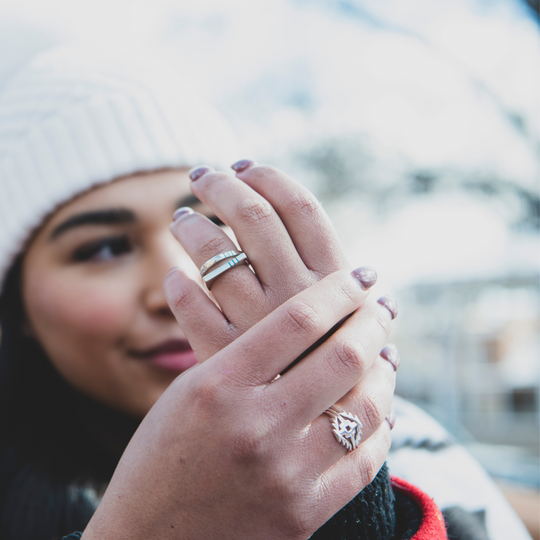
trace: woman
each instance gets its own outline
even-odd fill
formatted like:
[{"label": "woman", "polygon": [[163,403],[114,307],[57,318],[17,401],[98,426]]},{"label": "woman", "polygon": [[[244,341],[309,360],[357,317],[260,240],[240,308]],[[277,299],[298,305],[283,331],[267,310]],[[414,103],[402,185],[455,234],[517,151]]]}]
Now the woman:
[{"label": "woman", "polygon": [[[229,134],[220,117],[167,72],[111,55],[66,48],[41,54],[14,78],[0,96],[0,160],[2,233],[0,259],[2,287],[1,398],[1,535],[11,539],[55,538],[84,528],[83,538],[309,538],[398,538],[445,537],[440,513],[411,486],[390,485],[384,462],[389,446],[397,350],[383,347],[397,308],[392,298],[368,298],[377,274],[367,266],[351,272],[326,214],[309,192],[277,170],[245,160],[233,164],[235,177],[204,166],[188,172],[187,167],[203,161],[220,167],[231,152]],[[230,225],[254,272],[245,263],[223,270],[211,258],[237,248],[216,222]],[[208,283],[212,293],[205,293],[198,270],[207,262],[221,273]]]}]

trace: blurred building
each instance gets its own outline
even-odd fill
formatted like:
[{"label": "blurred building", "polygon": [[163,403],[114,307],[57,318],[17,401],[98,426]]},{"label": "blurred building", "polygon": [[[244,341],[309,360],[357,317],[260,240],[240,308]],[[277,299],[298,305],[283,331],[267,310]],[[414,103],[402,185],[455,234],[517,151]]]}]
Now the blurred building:
[{"label": "blurred building", "polygon": [[539,488],[540,484],[538,455],[540,387],[540,310],[540,278],[537,259],[538,247],[535,237],[529,238],[527,256],[519,256],[520,250],[508,254],[508,268],[466,279],[431,281],[411,285],[398,293],[405,313],[395,337],[403,357],[403,368],[398,379],[398,393],[419,404],[436,416],[459,439],[464,442],[494,476]]}]

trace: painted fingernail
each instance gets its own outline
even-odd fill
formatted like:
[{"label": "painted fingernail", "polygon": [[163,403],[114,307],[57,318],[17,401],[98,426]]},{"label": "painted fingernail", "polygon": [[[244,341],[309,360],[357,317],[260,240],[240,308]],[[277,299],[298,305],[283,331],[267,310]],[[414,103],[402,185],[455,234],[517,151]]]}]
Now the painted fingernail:
[{"label": "painted fingernail", "polygon": [[256,162],[251,160],[246,159],[242,159],[231,165],[231,167],[234,171],[238,173],[242,172],[255,165],[256,165]]},{"label": "painted fingernail", "polygon": [[214,168],[207,166],[199,166],[193,168],[188,172],[189,176],[192,181],[195,181],[205,174],[209,173],[210,172],[214,172]]},{"label": "painted fingernail", "polygon": [[380,356],[389,362],[393,367],[396,372],[400,364],[400,357],[399,352],[396,346],[392,344],[388,344],[380,351]]},{"label": "painted fingernail", "polygon": [[375,269],[369,266],[364,266],[353,270],[352,274],[360,283],[363,289],[367,290],[374,286],[377,280],[377,273]]},{"label": "painted fingernail", "polygon": [[392,317],[392,319],[396,319],[398,312],[398,307],[396,302],[392,297],[388,296],[383,296],[377,300],[378,303],[388,309]]},{"label": "painted fingernail", "polygon": [[172,220],[174,223],[180,216],[188,214],[193,214],[194,212],[191,208],[187,207],[181,207],[176,210],[173,215]]},{"label": "painted fingernail", "polygon": [[396,415],[395,411],[394,406],[391,406],[391,408],[386,418],[386,420],[390,427],[390,431],[394,428],[396,421]]}]

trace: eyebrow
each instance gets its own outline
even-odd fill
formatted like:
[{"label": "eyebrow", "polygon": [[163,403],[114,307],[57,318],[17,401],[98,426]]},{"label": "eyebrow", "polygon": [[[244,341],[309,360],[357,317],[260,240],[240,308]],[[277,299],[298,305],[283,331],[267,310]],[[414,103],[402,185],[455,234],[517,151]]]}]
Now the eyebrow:
[{"label": "eyebrow", "polygon": [[74,215],[55,227],[51,233],[50,238],[52,241],[68,231],[74,228],[86,225],[116,225],[136,222],[136,216],[131,210],[119,208],[117,209],[107,209],[92,211]]},{"label": "eyebrow", "polygon": [[[50,237],[51,241],[68,231],[74,228],[86,225],[118,225],[132,223],[137,221],[135,213],[128,209],[118,208],[113,208],[86,212],[74,215],[55,227],[51,233]],[[193,194],[188,194],[177,201],[175,208],[186,206],[193,206],[202,204],[200,200]]]}]

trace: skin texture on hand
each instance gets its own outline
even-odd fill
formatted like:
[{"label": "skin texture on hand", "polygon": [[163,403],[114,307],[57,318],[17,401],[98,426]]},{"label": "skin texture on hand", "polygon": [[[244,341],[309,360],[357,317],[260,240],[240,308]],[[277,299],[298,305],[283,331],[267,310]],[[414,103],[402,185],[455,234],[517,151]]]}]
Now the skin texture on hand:
[{"label": "skin texture on hand", "polygon": [[[235,177],[206,167],[191,185],[192,192],[226,224],[232,229],[239,244],[247,255],[255,274],[246,265],[241,265],[220,275],[211,286],[212,295],[226,317],[221,316],[197,282],[183,279],[181,269],[175,270],[176,276],[168,276],[168,281],[175,281],[166,288],[170,307],[179,319],[175,307],[179,297],[189,297],[190,308],[200,312],[201,316],[193,328],[184,321],[179,321],[200,363],[216,353],[284,302],[330,273],[349,267],[330,219],[316,198],[305,188],[275,168],[263,165],[254,165]],[[237,248],[223,230],[198,213],[183,213],[171,224],[171,231],[199,268],[215,254]]]},{"label": "skin texture on hand", "polygon": [[[384,461],[390,444],[389,427],[384,419],[390,407],[395,378],[391,364],[378,356],[392,323],[389,311],[375,301],[366,301],[367,293],[350,271],[335,272],[289,300],[216,355],[178,377],[146,417],[125,452],[101,504],[82,538],[86,540],[99,539],[238,538],[299,539],[308,537],[373,479]],[[363,442],[357,450],[348,454],[335,440],[324,410],[336,402],[359,416],[364,426]],[[354,310],[354,314],[325,342],[274,383],[274,377],[333,326]]]},{"label": "skin texture on hand", "polygon": [[[389,411],[395,383],[394,368],[378,355],[388,336],[393,314],[384,304],[368,298],[368,290],[377,277],[370,268],[351,272],[328,217],[312,193],[272,167],[251,165],[232,176],[207,168],[193,172],[192,192],[232,229],[254,272],[244,264],[222,273],[212,284],[211,295],[180,268],[173,269],[165,278],[164,291],[172,312],[194,350],[200,364],[179,375],[147,415],[122,458],[102,502],[83,536],[85,540],[131,539],[306,539],[371,481],[384,462],[390,443],[390,424],[384,420]],[[178,212],[170,229],[198,268],[220,252],[236,249],[234,242],[218,227],[197,212]],[[335,440],[330,420],[323,412],[333,404],[359,417],[364,428],[359,448],[350,454]],[[315,349],[309,349],[339,323],[338,329]],[[302,360],[288,369],[302,355]]]}]

